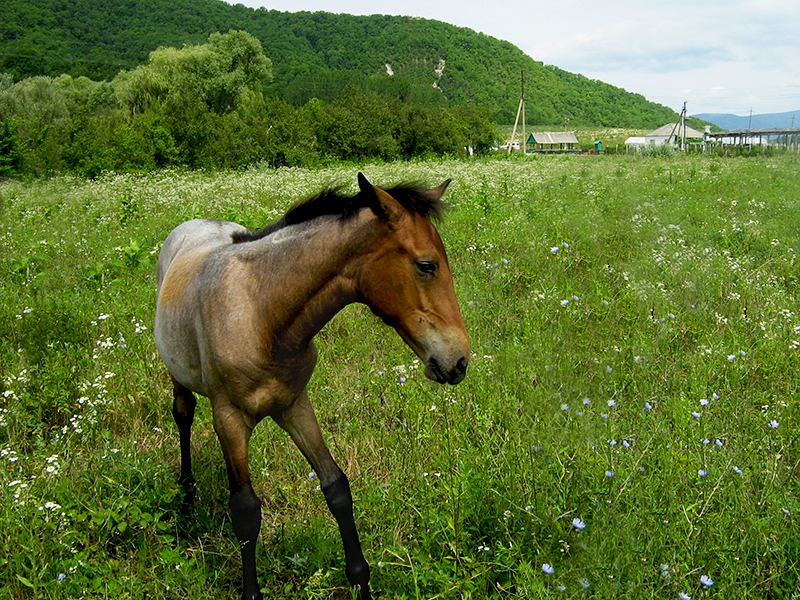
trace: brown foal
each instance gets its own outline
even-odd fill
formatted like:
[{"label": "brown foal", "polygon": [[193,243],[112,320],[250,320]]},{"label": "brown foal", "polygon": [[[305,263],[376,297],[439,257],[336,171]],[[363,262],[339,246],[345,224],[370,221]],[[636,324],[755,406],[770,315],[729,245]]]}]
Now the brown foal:
[{"label": "brown foal", "polygon": [[196,402],[193,391],[211,399],[214,425],[226,462],[230,488],[230,510],[233,529],[241,546],[244,600],[262,599],[256,575],[256,544],[261,522],[261,504],[252,487],[248,461],[248,443],[254,426],[267,415],[286,431],[317,473],[328,507],[338,524],[344,547],[347,577],[363,600],[370,599],[369,570],[357,536],[350,485],[324,443],[306,388],[318,358],[313,338],[337,312],[350,303],[362,302],[394,329],[425,364],[425,376],[439,383],[457,384],[466,376],[470,345],[454,291],[451,271],[441,239],[431,219],[441,215],[440,199],[450,180],[431,190],[409,185],[385,189],[374,187],[359,173],[359,192],[351,196],[329,189],[291,209],[281,220],[254,233],[232,222],[193,220],[179,225],[168,236],[159,255],[157,307],[154,330],[157,348],[172,377],[174,389],[173,413],[180,435],[181,465],[180,479],[188,504],[194,501],[194,479],[191,466],[190,433]]}]

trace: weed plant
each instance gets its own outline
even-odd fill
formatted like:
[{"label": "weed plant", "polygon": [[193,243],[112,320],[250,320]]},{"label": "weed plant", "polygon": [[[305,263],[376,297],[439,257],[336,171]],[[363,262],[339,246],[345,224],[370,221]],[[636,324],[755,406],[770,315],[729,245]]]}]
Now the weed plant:
[{"label": "weed plant", "polygon": [[[384,599],[509,598],[796,598],[800,583],[800,484],[798,435],[800,187],[798,158],[622,157],[601,156],[477,162],[435,161],[360,166],[374,182],[454,180],[446,196],[451,208],[441,226],[474,352],[466,382],[448,389],[431,384],[401,340],[360,305],[343,310],[319,335],[321,358],[309,391],[331,450],[351,480],[365,553],[373,566],[373,584]],[[165,236],[178,223],[196,216],[234,220],[255,228],[277,217],[294,202],[333,182],[355,187],[357,166],[343,165],[316,170],[166,171],[144,175],[106,175],[90,181],[68,177],[0,186],[0,595],[5,598],[229,598],[239,592],[239,555],[226,513],[227,481],[207,402],[201,398],[193,438],[198,494],[196,509],[186,518],[179,511],[177,432],[171,418],[171,384],[152,343],[156,255]],[[264,421],[253,438],[251,468],[265,509],[258,561],[265,596],[272,598],[349,598],[338,534],[310,469],[282,431]]]}]

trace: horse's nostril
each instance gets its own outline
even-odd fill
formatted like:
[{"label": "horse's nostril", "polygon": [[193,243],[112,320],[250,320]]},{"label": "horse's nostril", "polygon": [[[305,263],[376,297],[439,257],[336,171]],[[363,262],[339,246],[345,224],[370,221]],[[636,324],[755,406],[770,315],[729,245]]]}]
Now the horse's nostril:
[{"label": "horse's nostril", "polygon": [[462,374],[466,372],[467,368],[467,362],[466,357],[462,357],[457,363],[455,369],[456,372]]},{"label": "horse's nostril", "polygon": [[449,375],[449,384],[456,384],[462,381],[465,377],[466,372],[467,368],[467,360],[465,357],[461,357],[458,361]]}]

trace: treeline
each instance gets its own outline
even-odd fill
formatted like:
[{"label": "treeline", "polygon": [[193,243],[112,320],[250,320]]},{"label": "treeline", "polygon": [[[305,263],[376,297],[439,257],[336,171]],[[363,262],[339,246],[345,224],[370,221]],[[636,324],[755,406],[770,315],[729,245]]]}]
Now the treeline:
[{"label": "treeline", "polygon": [[272,66],[257,39],[245,32],[233,31],[226,34],[212,34],[206,44],[155,50],[146,64],[120,73],[110,82],[66,75],[30,77],[15,83],[9,74],[0,75],[0,175],[9,176],[24,174],[45,175],[66,171],[92,177],[104,171],[148,170],[173,165],[213,168],[243,166],[261,162],[274,166],[305,166],[329,159],[359,160],[369,158],[394,159],[466,153],[469,148],[478,153],[487,151],[495,140],[495,130],[483,111],[471,105],[448,108],[418,105],[375,91],[346,87],[329,102],[313,99],[298,107],[264,92],[272,76]]}]

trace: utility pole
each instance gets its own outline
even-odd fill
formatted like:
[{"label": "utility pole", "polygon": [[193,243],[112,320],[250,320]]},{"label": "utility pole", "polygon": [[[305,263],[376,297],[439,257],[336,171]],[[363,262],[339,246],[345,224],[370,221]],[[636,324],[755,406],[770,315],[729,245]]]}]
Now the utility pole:
[{"label": "utility pole", "polygon": [[668,139],[668,143],[671,143],[673,135],[677,142],[680,141],[679,147],[682,151],[686,151],[686,102],[684,102],[683,108],[680,114],[679,121],[675,124],[671,133]]},{"label": "utility pole", "polygon": [[522,113],[522,128],[523,140],[521,146],[524,153],[526,153],[526,142],[527,144],[525,125],[525,106],[524,83],[524,69],[521,72],[521,94],[511,138],[508,144],[508,153],[510,154],[512,150],[512,146],[515,138],[520,116]]},{"label": "utility pole", "polygon": [[682,134],[681,147],[682,151],[686,152],[686,110],[687,112],[686,102],[684,102],[683,107],[681,114],[681,136]]}]

